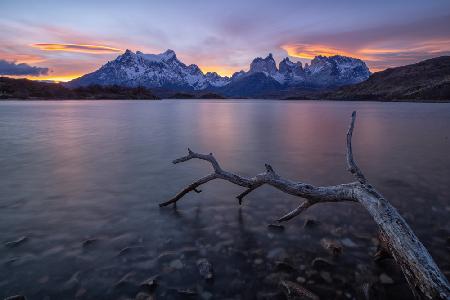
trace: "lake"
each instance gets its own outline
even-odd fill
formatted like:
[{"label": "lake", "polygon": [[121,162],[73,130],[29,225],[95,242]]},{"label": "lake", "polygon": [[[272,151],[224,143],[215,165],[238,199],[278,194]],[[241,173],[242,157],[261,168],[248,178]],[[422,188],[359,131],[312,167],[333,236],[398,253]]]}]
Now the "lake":
[{"label": "lake", "polygon": [[[158,203],[169,199],[188,184],[210,172],[209,164],[196,160],[174,165],[170,161],[187,153],[187,147],[202,153],[213,152],[224,169],[248,176],[263,172],[265,163],[270,163],[282,177],[318,185],[330,185],[354,181],[345,165],[345,136],[352,110],[358,111],[353,143],[355,158],[369,180],[403,215],[448,278],[450,271],[450,104],[302,101],[236,100],[165,100],[161,101],[72,101],[0,102],[0,299],[20,293],[30,299],[129,299],[146,290],[140,283],[158,275],[154,299],[284,299],[277,284],[281,278],[298,282],[324,299],[363,299],[366,291],[381,299],[407,299],[411,297],[401,274],[389,258],[376,264],[373,259],[378,244],[376,227],[362,207],[355,203],[318,204],[286,224],[284,230],[270,229],[267,225],[299,204],[301,200],[264,186],[249,195],[240,207],[235,197],[244,189],[218,179],[201,187],[202,193],[190,193],[174,207],[159,208]],[[204,257],[213,265],[214,279],[207,281],[200,276],[195,262]],[[342,248],[340,255],[334,256],[323,245],[329,240],[339,243]],[[318,258],[324,258],[328,264],[319,267],[311,263]]]}]

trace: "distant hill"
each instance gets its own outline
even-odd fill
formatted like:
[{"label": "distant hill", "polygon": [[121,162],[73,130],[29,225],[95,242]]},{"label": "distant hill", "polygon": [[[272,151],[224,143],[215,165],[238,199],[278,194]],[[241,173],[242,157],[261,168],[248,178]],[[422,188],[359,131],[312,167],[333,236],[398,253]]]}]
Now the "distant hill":
[{"label": "distant hill", "polygon": [[414,64],[394,68],[390,68],[383,71],[372,74],[366,81],[353,85],[342,87],[334,91],[320,95],[321,98],[340,100],[382,100],[386,101],[395,100],[410,100],[433,101],[440,101],[445,100],[450,101],[450,56],[443,56],[430,59]]},{"label": "distant hill", "polygon": [[51,83],[28,80],[29,79],[14,79],[6,77],[0,77],[0,99],[70,99],[158,99],[150,90],[140,87],[131,88],[115,86],[100,86],[96,85],[92,86],[70,89],[58,83]]}]

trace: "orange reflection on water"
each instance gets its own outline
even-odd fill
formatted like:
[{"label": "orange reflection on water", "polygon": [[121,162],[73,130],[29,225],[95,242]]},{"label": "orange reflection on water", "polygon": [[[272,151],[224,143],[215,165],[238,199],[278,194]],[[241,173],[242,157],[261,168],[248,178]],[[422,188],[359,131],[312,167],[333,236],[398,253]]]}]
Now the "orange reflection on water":
[{"label": "orange reflection on water", "polygon": [[200,102],[197,104],[198,108],[198,120],[199,139],[205,149],[212,146],[214,150],[222,152],[232,151],[238,140],[238,125],[239,123],[235,117],[238,112],[236,110],[236,106],[234,106],[230,103],[219,102],[213,104],[205,102]]}]

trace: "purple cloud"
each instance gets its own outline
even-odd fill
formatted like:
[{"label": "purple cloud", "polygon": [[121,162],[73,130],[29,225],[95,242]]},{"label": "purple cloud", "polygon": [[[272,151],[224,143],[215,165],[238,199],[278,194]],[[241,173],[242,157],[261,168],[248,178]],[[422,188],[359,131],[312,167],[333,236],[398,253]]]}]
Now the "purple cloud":
[{"label": "purple cloud", "polygon": [[21,63],[17,64],[14,62],[9,62],[5,60],[0,60],[0,75],[5,75],[16,76],[25,75],[34,76],[47,75],[50,69],[46,68],[38,67],[35,66],[31,66],[25,63]]}]

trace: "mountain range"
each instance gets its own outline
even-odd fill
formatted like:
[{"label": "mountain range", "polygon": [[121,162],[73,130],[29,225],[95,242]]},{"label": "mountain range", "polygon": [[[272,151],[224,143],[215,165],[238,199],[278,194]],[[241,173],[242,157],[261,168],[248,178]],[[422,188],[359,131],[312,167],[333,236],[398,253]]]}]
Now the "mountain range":
[{"label": "mountain range", "polygon": [[265,58],[258,57],[253,60],[247,72],[242,70],[233,74],[231,77],[221,76],[214,72],[203,73],[196,64],[187,65],[180,61],[172,49],[159,54],[145,54],[139,51],[135,52],[127,50],[123,54],[105,64],[97,70],[67,83],[68,87],[79,87],[93,85],[111,86],[116,85],[127,87],[141,87],[174,91],[193,92],[213,92],[232,97],[261,97],[284,93],[288,93],[292,90],[301,89],[323,90],[358,83],[367,79],[371,74],[365,63],[359,59],[337,55],[328,57],[322,56],[316,56],[310,63],[303,66],[301,62],[293,62],[286,58],[281,61],[278,67],[271,53]]},{"label": "mountain range", "polygon": [[87,74],[68,83],[49,83],[20,79],[0,77],[0,99],[127,99],[188,98],[215,99],[227,97],[240,98],[305,99],[402,101],[437,101],[450,102],[450,56],[441,56],[410,65],[391,68],[371,74],[362,60],[340,56],[325,57],[317,56],[308,64],[295,63],[286,58],[279,63],[278,68],[271,54],[266,57],[254,59],[247,72],[241,70],[230,77],[222,77],[215,73],[204,73],[195,65],[186,65],[178,60],[175,53],[171,50],[155,55],[138,52],[134,53],[128,50],[113,61],[109,62],[93,73]]}]

